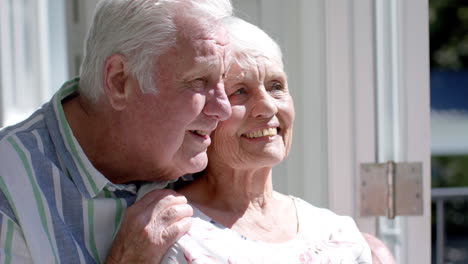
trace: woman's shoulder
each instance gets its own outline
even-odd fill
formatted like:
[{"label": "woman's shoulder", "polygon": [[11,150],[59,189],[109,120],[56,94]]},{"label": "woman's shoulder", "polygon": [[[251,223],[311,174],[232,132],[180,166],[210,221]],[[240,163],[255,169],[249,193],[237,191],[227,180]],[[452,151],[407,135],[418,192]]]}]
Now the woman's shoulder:
[{"label": "woman's shoulder", "polygon": [[360,263],[371,263],[370,258],[370,251],[369,247],[353,219],[348,216],[339,215],[329,209],[317,207],[299,198],[293,197],[296,205],[298,217],[300,234],[308,241],[313,241],[318,245],[322,245],[322,250],[329,251],[330,255],[343,256],[359,259]]},{"label": "woman's shoulder", "polygon": [[315,206],[297,197],[293,197],[296,205],[299,225],[301,232],[305,233],[320,234],[324,237],[337,236],[345,240],[353,240],[360,243],[365,241],[364,240],[354,220],[349,216],[340,215],[328,209]]},{"label": "woman's shoulder", "polygon": [[313,218],[317,221],[321,221],[328,222],[331,220],[340,220],[350,218],[348,217],[339,215],[329,209],[315,206],[308,202],[298,197],[292,196],[291,196],[296,206],[297,212],[298,210],[298,215],[302,217]]}]

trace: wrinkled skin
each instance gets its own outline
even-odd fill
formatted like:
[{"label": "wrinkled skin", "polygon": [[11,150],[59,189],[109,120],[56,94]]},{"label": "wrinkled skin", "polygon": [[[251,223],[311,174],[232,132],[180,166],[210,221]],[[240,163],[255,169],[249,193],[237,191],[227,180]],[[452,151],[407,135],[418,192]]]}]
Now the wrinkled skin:
[{"label": "wrinkled skin", "polygon": [[[226,89],[232,108],[232,115],[228,120],[221,122],[213,134],[213,144],[209,149],[210,165],[215,166],[225,164],[225,167],[241,169],[256,169],[264,167],[272,167],[286,158],[291,145],[294,115],[294,104],[288,89],[286,77],[281,66],[273,61],[263,58],[257,58],[256,65],[241,68],[238,64],[233,64],[229,70],[226,81]],[[270,128],[277,129],[277,135],[268,137],[248,138],[249,133]]]},{"label": "wrinkled skin", "polygon": [[179,191],[187,197],[191,203],[217,222],[241,234],[246,234],[252,239],[275,243],[288,241],[297,235],[296,211],[292,199],[273,190],[271,169],[287,157],[291,145],[294,116],[294,104],[288,89],[286,77],[281,64],[275,60],[259,56],[251,59],[251,63],[235,62],[230,66],[225,83],[226,91],[232,107],[232,113],[230,118],[220,123],[212,135],[213,142],[208,151],[209,163],[207,168],[199,178]]},{"label": "wrinkled skin", "polygon": [[189,230],[191,223],[192,207],[188,205],[185,197],[170,190],[157,190],[149,193],[132,206],[127,209],[122,223],[107,259],[106,263],[110,264],[119,263],[159,263],[168,248],[184,234]]},{"label": "wrinkled skin", "polygon": [[[216,128],[218,122],[227,119],[232,112],[224,88],[223,79],[228,46],[224,31],[221,27],[215,34],[211,32],[209,37],[199,33],[195,37],[178,34],[177,45],[159,58],[156,84],[158,89],[157,94],[143,94],[137,89],[138,83],[131,75],[125,81],[124,87],[132,92],[121,93],[122,89],[108,89],[106,93],[110,103],[117,110],[121,109],[119,118],[126,120],[116,130],[121,134],[114,138],[123,141],[113,145],[121,147],[116,152],[126,153],[126,159],[121,163],[129,166],[115,170],[115,161],[110,173],[104,175],[114,175],[113,182],[127,182],[131,180],[161,181],[175,179],[187,173],[199,172],[207,166],[207,149],[211,142],[209,134]],[[187,203],[186,198],[168,190],[158,190],[149,193],[127,209],[122,223],[110,250],[106,263],[159,263],[169,247],[191,228],[192,209]],[[117,55],[107,61],[111,64],[108,69],[112,69],[112,62],[118,70],[123,60]],[[122,83],[123,75],[117,75],[116,80],[109,80],[109,87]],[[101,171],[107,171],[104,165]],[[108,76],[113,76],[110,70]]]},{"label": "wrinkled skin", "polygon": [[123,56],[116,54],[107,59],[106,72],[106,102],[112,110],[105,113],[107,117],[102,119],[112,121],[107,124],[103,121],[99,125],[102,129],[100,140],[95,140],[95,144],[90,144],[97,153],[91,153],[91,161],[110,180],[115,183],[124,183],[137,180],[144,181],[165,181],[175,179],[184,174],[198,172],[205,168],[208,162],[206,151],[211,142],[210,134],[216,127],[218,122],[227,119],[232,111],[224,89],[223,79],[225,59],[229,47],[223,31],[221,27],[216,36],[207,36],[202,39],[182,36],[178,36],[176,45],[157,58],[156,87],[158,92],[145,94],[140,91],[138,82],[134,76],[128,73],[129,69]]}]

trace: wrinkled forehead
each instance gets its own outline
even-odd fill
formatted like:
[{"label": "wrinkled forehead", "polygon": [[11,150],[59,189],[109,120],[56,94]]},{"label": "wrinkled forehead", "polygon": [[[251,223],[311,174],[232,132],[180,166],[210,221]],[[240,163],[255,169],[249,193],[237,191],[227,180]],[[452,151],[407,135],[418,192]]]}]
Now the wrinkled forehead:
[{"label": "wrinkled forehead", "polygon": [[179,69],[183,69],[178,73],[182,79],[190,79],[194,77],[205,76],[214,76],[218,77],[223,76],[226,70],[226,64],[229,59],[229,53],[230,47],[226,32],[221,25],[211,25],[207,26],[194,23],[183,23],[177,26],[184,27],[183,31],[178,30],[176,41],[176,45],[170,50],[176,60],[175,62]]},{"label": "wrinkled forehead", "polygon": [[177,39],[204,40],[212,40],[216,44],[221,46],[225,46],[229,45],[230,41],[229,35],[227,31],[221,22],[210,18],[204,18],[187,16],[183,16],[179,15],[174,19],[177,30]]},{"label": "wrinkled forehead", "polygon": [[203,20],[197,19],[193,20],[185,18],[187,19],[179,20],[177,24],[178,30],[176,41],[176,47],[179,51],[190,50],[194,52],[193,57],[198,58],[206,59],[210,57],[215,57],[224,61],[229,61],[230,46],[229,35],[222,24],[207,20]]},{"label": "wrinkled forehead", "polygon": [[270,58],[262,56],[234,56],[231,60],[227,74],[226,81],[231,81],[233,82],[243,80],[247,78],[262,78],[265,76],[276,76],[286,78],[286,75],[283,69],[282,64]]},{"label": "wrinkled forehead", "polygon": [[184,38],[178,38],[176,46],[179,55],[187,56],[192,58],[196,61],[208,63],[213,63],[218,64],[222,61],[224,65],[230,60],[229,53],[229,45],[221,45],[216,39],[210,38]]}]

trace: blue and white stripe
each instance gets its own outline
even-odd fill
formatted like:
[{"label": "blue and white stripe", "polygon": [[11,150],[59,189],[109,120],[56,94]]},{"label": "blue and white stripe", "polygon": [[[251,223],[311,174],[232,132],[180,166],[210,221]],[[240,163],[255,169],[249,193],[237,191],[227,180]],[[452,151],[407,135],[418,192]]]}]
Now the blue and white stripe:
[{"label": "blue and white stripe", "polygon": [[56,94],[51,101],[40,108],[28,119],[14,126],[5,128],[0,133],[0,263],[103,263],[122,219],[125,209],[135,201],[135,186],[112,184],[100,172],[95,169],[85,155],[67,123],[61,102],[65,98],[77,92],[79,80],[77,78],[65,84]]}]

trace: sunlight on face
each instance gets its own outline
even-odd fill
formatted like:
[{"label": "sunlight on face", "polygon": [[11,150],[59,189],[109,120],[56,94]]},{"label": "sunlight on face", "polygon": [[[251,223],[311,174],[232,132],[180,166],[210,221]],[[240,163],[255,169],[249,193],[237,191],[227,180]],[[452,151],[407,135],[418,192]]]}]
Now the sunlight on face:
[{"label": "sunlight on face", "polygon": [[134,155],[141,159],[141,166],[147,168],[148,175],[159,175],[160,180],[168,180],[177,178],[184,174],[197,172],[205,168],[208,162],[206,151],[211,142],[210,134],[216,127],[219,121],[227,119],[232,111],[224,89],[225,60],[229,47],[224,29],[220,27],[216,32],[208,31],[206,36],[199,32],[193,36],[182,34],[177,35],[177,45],[158,58],[156,83],[157,93],[153,94],[141,94],[135,102],[130,113],[133,117],[129,125],[135,151]]},{"label": "sunlight on face", "polygon": [[232,107],[232,115],[228,120],[221,122],[212,136],[213,143],[208,152],[210,162],[220,162],[234,168],[249,168],[273,166],[285,159],[290,149],[294,116],[294,105],[287,86],[286,76],[280,65],[260,56],[254,65],[242,68],[238,64],[234,64],[230,67],[225,84],[227,93]]}]

